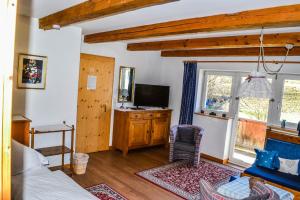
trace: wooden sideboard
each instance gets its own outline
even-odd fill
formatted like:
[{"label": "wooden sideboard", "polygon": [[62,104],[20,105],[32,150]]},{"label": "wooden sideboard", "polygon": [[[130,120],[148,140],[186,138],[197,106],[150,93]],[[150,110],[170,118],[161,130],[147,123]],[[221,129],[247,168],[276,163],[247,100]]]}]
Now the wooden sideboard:
[{"label": "wooden sideboard", "polygon": [[114,110],[114,117],[113,140],[113,148],[117,149],[122,150],[124,156],[128,154],[128,150],[158,145],[163,145],[168,146],[169,141],[169,137],[171,114],[172,110],[167,109],[153,110],[141,110],[119,109]]}]

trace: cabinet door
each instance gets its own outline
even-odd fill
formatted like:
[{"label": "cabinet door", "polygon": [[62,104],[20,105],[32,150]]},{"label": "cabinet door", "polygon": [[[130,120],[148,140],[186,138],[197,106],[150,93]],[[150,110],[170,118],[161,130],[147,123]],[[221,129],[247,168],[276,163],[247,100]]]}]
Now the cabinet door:
[{"label": "cabinet door", "polygon": [[151,140],[151,144],[164,144],[167,139],[169,128],[169,123],[168,118],[157,118],[152,121],[152,129]]},{"label": "cabinet door", "polygon": [[128,143],[129,141],[128,147],[135,147],[148,145],[150,141],[150,120],[146,120],[141,119],[137,120],[131,120],[129,123],[129,134]]}]

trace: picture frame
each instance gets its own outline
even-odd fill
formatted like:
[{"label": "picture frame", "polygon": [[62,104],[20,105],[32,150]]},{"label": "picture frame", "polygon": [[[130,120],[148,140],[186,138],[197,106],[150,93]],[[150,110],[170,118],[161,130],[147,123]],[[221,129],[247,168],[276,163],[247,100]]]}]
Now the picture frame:
[{"label": "picture frame", "polygon": [[46,56],[42,56],[26,54],[19,54],[18,70],[17,77],[18,75],[17,81],[18,79],[17,84],[18,88],[23,89],[45,89],[46,85],[46,79],[47,69],[48,59]]}]

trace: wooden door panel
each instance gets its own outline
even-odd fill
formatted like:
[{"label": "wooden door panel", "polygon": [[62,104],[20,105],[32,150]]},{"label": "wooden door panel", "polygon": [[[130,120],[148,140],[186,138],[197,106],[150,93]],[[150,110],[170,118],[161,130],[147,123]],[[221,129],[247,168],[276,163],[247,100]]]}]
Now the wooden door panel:
[{"label": "wooden door panel", "polygon": [[[109,149],[110,122],[113,85],[114,71],[114,66],[115,62],[113,58],[91,55],[85,54],[81,54],[80,73],[78,93],[77,129],[77,133],[76,134],[79,139],[76,140],[76,150],[80,152],[90,153]],[[88,84],[88,76],[92,76],[96,77],[96,89],[90,90],[87,88]],[[79,140],[85,138],[85,143]]]},{"label": "wooden door panel", "polygon": [[129,123],[129,147],[133,147],[147,145],[149,144],[150,124],[150,121],[148,120],[131,120]]},{"label": "wooden door panel", "polygon": [[161,144],[165,143],[165,142],[167,138],[166,138],[168,134],[169,128],[169,123],[167,118],[157,118],[159,119],[154,119],[152,122],[152,131],[151,140],[151,144]]}]

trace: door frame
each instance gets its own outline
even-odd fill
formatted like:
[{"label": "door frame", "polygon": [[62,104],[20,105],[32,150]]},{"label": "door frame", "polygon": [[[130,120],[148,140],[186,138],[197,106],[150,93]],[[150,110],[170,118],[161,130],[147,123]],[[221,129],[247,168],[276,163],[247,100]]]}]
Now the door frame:
[{"label": "door frame", "polygon": [[[238,72],[235,77],[236,85],[236,87],[234,92],[234,99],[233,97],[232,99],[233,103],[232,104],[232,118],[233,116],[232,125],[231,134],[229,150],[229,162],[241,166],[248,167],[251,165],[250,164],[243,161],[235,158],[233,157],[236,138],[237,137],[238,117],[240,106],[240,99],[235,98],[236,97],[238,96],[238,91],[241,85],[241,78],[248,75],[248,73],[244,72]],[[268,115],[266,123],[268,124],[271,119],[272,113],[273,108],[274,104],[271,100],[269,103],[268,111]],[[274,82],[274,77],[272,76],[267,75],[267,78],[272,78],[272,82],[275,84],[272,84],[272,90],[274,91],[276,83],[277,82]]]},{"label": "door frame", "polygon": [[15,36],[16,22],[17,4],[17,0],[2,0],[0,3],[0,23],[2,27],[5,31],[1,34],[0,39],[0,50],[1,54],[0,65],[0,145],[1,143],[0,150],[0,199],[11,199],[11,129],[12,107],[12,95],[13,79],[14,57]]}]

